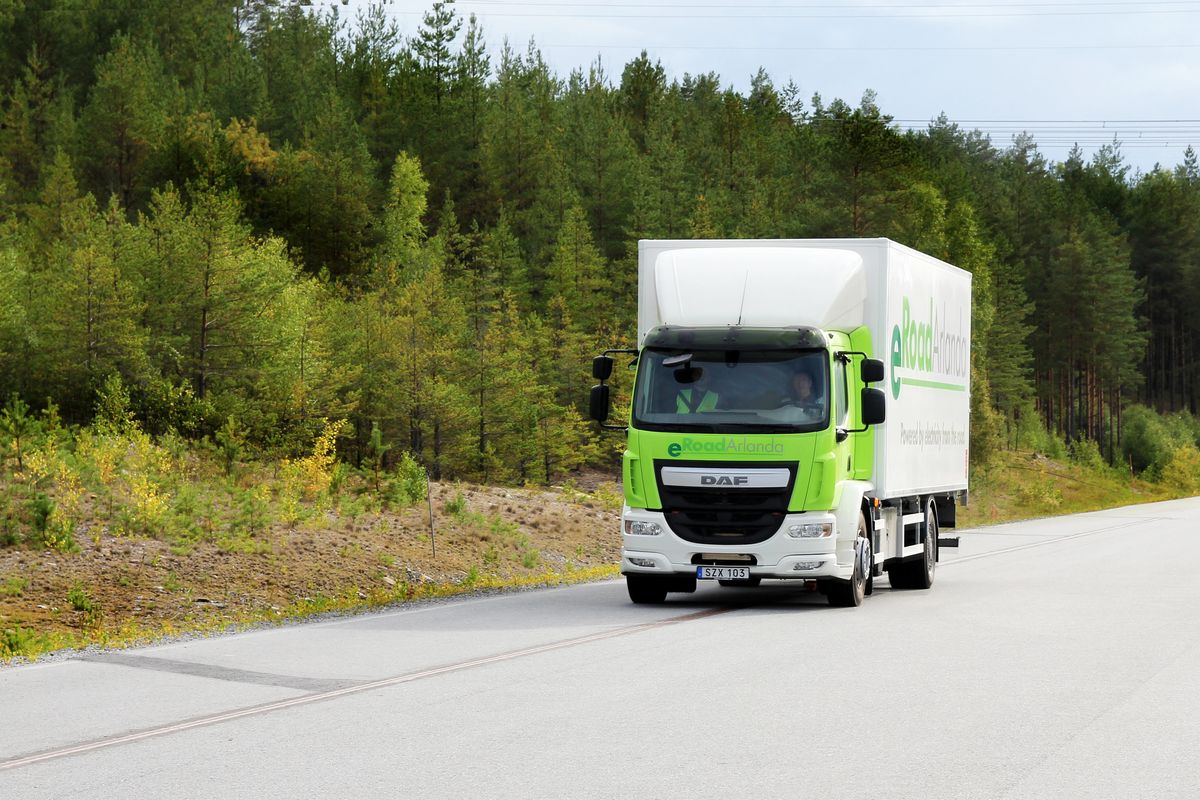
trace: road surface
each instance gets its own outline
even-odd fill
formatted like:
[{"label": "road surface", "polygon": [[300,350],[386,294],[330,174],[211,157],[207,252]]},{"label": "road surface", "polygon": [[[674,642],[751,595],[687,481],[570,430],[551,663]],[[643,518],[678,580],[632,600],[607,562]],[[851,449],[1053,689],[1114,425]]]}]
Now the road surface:
[{"label": "road surface", "polygon": [[860,609],[832,609],[819,596],[765,584],[757,589],[704,588],[656,607],[632,607],[619,581],[460,601],[0,670],[0,798],[213,798],[217,797],[644,798],[1195,798],[1200,796],[1200,580],[1200,498],[965,531],[959,551],[945,550],[932,591],[890,591],[884,578]]}]

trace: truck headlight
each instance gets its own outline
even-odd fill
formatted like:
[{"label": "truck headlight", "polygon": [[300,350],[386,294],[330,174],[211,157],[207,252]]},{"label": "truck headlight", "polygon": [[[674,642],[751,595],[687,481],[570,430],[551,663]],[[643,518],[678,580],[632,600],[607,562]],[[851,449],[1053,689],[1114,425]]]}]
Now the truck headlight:
[{"label": "truck headlight", "polygon": [[658,523],[654,522],[635,520],[626,520],[624,524],[624,529],[626,534],[652,536],[662,534],[662,528]]},{"label": "truck headlight", "polygon": [[808,523],[791,525],[788,529],[788,535],[794,538],[818,538],[831,536],[833,531],[833,523],[825,522],[827,523]]}]

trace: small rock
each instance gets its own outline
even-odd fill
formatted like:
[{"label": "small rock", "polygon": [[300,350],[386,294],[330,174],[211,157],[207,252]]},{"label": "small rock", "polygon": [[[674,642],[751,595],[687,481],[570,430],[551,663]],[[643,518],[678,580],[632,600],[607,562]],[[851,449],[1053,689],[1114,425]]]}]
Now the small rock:
[{"label": "small rock", "polygon": [[50,608],[46,605],[44,604],[41,604],[37,605],[37,608],[41,610],[47,610]]},{"label": "small rock", "polygon": [[107,547],[100,548],[100,555],[106,558],[111,557],[111,549]]},{"label": "small rock", "polygon": [[396,580],[390,576],[385,575],[382,579],[385,584],[393,588],[396,584]]},{"label": "small rock", "polygon": [[359,590],[357,594],[358,598],[362,600],[366,600],[368,596],[365,592]]}]

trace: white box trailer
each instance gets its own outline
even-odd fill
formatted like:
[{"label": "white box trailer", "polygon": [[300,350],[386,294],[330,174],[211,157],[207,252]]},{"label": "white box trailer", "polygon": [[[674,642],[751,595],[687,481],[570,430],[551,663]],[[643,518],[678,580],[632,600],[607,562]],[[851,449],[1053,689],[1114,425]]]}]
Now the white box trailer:
[{"label": "white box trailer", "polygon": [[[639,243],[638,368],[625,462],[624,553],[622,563],[634,599],[658,599],[660,588],[687,590],[708,566],[733,568],[740,558],[750,566],[727,573],[737,579],[814,578],[835,602],[855,599],[854,583],[888,571],[896,585],[929,586],[937,556],[937,528],[954,526],[955,502],[967,496],[969,455],[971,274],[888,239],[824,239],[820,240],[658,240]],[[786,395],[794,384],[813,383],[818,402],[800,411],[794,401],[772,407],[769,389]],[[601,358],[594,370],[602,385],[593,390],[593,416],[607,418],[607,375],[612,363]],[[759,500],[773,508],[773,518],[737,527]],[[815,555],[829,557],[811,576],[790,565],[816,562]],[[826,536],[788,535],[833,522]],[[868,528],[865,543],[857,530],[860,515]],[[854,566],[871,549],[858,577]],[[759,541],[776,519],[779,529]]]}]

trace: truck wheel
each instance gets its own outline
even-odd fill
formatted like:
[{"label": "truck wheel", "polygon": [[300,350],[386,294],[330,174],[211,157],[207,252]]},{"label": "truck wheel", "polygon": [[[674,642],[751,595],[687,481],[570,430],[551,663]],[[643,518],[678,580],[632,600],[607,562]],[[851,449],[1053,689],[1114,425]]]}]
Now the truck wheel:
[{"label": "truck wheel", "polygon": [[668,591],[668,582],[659,576],[631,573],[626,575],[627,589],[630,600],[635,604],[660,604],[664,602]]},{"label": "truck wheel", "polygon": [[929,499],[925,506],[925,537],[921,555],[890,570],[888,574],[892,587],[898,589],[929,589],[933,584],[937,558],[938,528],[933,500]]},{"label": "truck wheel", "polygon": [[850,581],[831,581],[827,586],[827,598],[830,606],[847,607],[857,607],[861,605],[866,594],[869,573],[871,568],[872,559],[870,539],[867,534],[866,521],[860,513],[855,549],[854,570]]},{"label": "truck wheel", "polygon": [[757,587],[761,582],[761,577],[751,577],[744,580],[735,579],[731,580],[718,580],[719,585],[726,587],[737,587],[748,588]]}]

